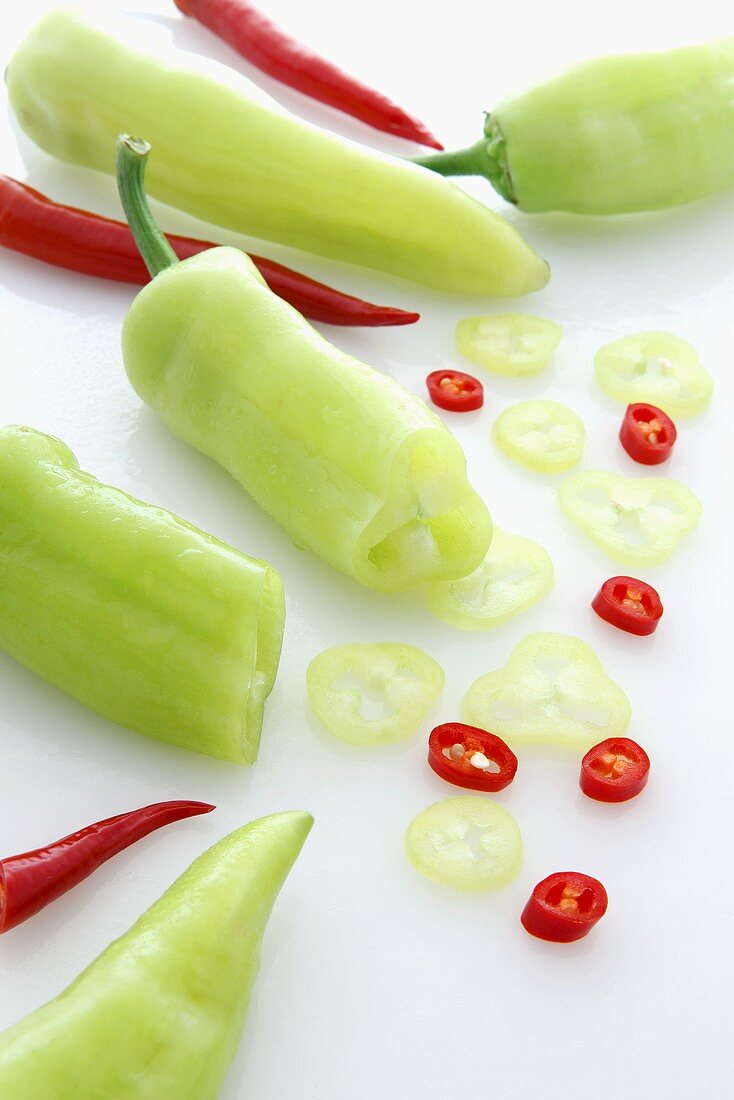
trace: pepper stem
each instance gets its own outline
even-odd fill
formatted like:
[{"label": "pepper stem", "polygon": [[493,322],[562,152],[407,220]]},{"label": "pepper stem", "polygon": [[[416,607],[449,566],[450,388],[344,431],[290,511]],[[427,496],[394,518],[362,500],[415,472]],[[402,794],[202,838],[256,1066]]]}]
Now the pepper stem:
[{"label": "pepper stem", "polygon": [[154,219],[149,206],[144,186],[144,179],[147,161],[151,148],[149,142],[121,133],[116,142],[116,172],[118,189],[125,214],[139,250],[152,278],[178,262],[178,257]]},{"label": "pepper stem", "polygon": [[492,115],[488,114],[485,119],[484,136],[476,143],[464,149],[411,158],[412,162],[445,176],[481,176],[487,179],[499,194],[512,204],[517,202],[507,160],[504,136]]}]

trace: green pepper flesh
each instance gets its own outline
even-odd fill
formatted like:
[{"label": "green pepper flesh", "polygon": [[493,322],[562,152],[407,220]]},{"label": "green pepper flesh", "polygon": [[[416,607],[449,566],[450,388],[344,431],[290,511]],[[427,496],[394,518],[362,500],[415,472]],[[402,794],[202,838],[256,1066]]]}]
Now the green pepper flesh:
[{"label": "green pepper flesh", "polygon": [[81,471],[71,451],[59,440],[21,426],[0,429],[0,647],[28,668],[112,721],[159,740],[238,763],[252,763],[257,757],[265,701],[275,682],[284,627],[284,593],[279,575],[266,563],[251,559],[163,509],[143,503]]},{"label": "green pepper flesh", "polygon": [[[49,14],[31,31],[10,62],[6,78],[10,100],[21,126],[38,145],[61,159],[112,173],[114,169],[114,142],[119,132],[142,134],[158,151],[149,176],[151,194],[198,217],[236,231],[384,271],[449,292],[513,297],[543,288],[548,279],[548,268],[511,225],[448,181],[405,161],[377,153],[308,125],[264,102],[245,78],[210,64],[204,73],[193,57],[187,69],[164,60],[165,51],[153,47],[147,54],[125,45],[116,32],[111,35],[76,12],[60,11]],[[136,35],[155,33],[150,24],[126,21]]]},{"label": "green pepper flesh", "polygon": [[272,905],[312,826],[312,817],[302,811],[264,817],[234,832],[199,857],[126,934],[112,944],[63,993],[0,1035],[0,1079],[5,1100],[215,1100],[238,1043],[259,963],[260,942]]}]

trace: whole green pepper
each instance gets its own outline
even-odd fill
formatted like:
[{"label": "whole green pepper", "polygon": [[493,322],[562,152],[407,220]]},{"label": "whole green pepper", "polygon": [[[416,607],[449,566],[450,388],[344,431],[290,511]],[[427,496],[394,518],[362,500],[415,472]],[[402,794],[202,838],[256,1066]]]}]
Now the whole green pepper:
[{"label": "whole green pepper", "polygon": [[113,145],[118,132],[144,133],[160,153],[149,177],[152,195],[220,226],[388,272],[447,291],[481,295],[515,296],[539,289],[548,281],[548,268],[509,224],[461,190],[406,161],[373,152],[286,115],[244,79],[221,67],[208,66],[205,73],[162,60],[162,52],[141,53],[87,22],[77,13],[60,11],[49,15],[32,31],[11,60],[6,77],[11,102],[22,128],[45,150],[65,160],[110,172],[114,170]]},{"label": "whole green pepper", "polygon": [[268,564],[247,557],[161,508],[147,505],[81,471],[73,454],[61,441],[26,427],[0,429],[0,647],[28,668],[109,719],[158,740],[243,764],[256,760],[265,703],[275,680],[284,626],[284,599],[281,578]]},{"label": "whole green pepper", "polygon": [[507,200],[530,212],[557,211],[603,215],[662,209],[691,201],[734,185],[734,107],[731,91],[734,80],[734,37],[716,43],[668,51],[607,57],[590,61],[513,98],[507,99],[487,116],[483,138],[467,150],[415,158],[418,163],[445,175],[484,175]]},{"label": "whole green pepper", "polygon": [[292,307],[272,293],[247,255],[233,248],[215,248],[180,263],[153,221],[146,203],[142,181],[149,145],[124,136],[118,143],[120,191],[130,224],[153,279],[136,297],[123,326],[122,345],[125,368],[136,393],[158,411],[173,432],[227,469],[266,511],[290,532],[298,545],[312,549],[333,566],[373,589],[395,590],[467,575],[483,560],[490,542],[492,527],[486,507],[467,481],[465,456],[451,432],[423,402],[387,377],[328,344]]},{"label": "whole green pepper", "polygon": [[260,942],[272,905],[312,826],[310,814],[292,811],[262,818],[230,834],[202,855],[129,930],[102,953],[63,993],[0,1035],[0,1091],[4,1100],[215,1100],[238,1043],[259,961]]}]

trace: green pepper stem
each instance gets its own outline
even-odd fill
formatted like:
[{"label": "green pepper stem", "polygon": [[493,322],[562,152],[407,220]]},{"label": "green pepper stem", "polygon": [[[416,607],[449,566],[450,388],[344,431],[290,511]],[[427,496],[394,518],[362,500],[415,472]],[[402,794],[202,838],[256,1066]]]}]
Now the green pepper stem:
[{"label": "green pepper stem", "polygon": [[147,161],[151,148],[149,142],[121,133],[116,142],[116,172],[118,189],[126,217],[138,248],[152,278],[180,261],[156,222],[149,207],[144,185],[144,179]]},{"label": "green pepper stem", "polygon": [[517,203],[506,155],[505,140],[500,129],[493,116],[490,114],[486,116],[483,138],[467,148],[411,158],[412,162],[445,176],[481,176],[487,179],[499,194],[509,202]]}]

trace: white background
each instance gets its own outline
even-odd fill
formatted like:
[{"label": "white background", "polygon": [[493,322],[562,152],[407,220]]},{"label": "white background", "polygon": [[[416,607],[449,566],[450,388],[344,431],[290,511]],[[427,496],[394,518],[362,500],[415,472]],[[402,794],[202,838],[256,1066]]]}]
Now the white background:
[{"label": "white background", "polygon": [[[441,625],[412,597],[386,598],[361,589],[294,546],[223,471],[174,439],[133,393],[122,370],[118,332],[134,290],[58,271],[8,252],[0,254],[0,422],[24,423],[65,438],[85,468],[151,502],[164,505],[281,570],[288,589],[288,624],[280,676],[269,704],[260,759],[250,772],[147,741],[94,716],[5,657],[0,657],[0,852],[29,849],[106,815],[162,798],[193,797],[218,803],[216,815],[172,827],[123,854],[70,895],[0,942],[0,1028],[52,997],[139,915],[208,844],[256,815],[287,808],[309,808],[318,822],[273,915],[244,1039],[222,1095],[229,1100],[433,1100],[472,1094],[511,1098],[731,1096],[732,1064],[724,1033],[731,1016],[731,714],[732,424],[734,416],[734,193],[658,216],[599,221],[514,214],[480,180],[470,190],[512,218],[554,269],[549,288],[518,306],[560,321],[566,334],[554,367],[526,383],[485,376],[486,404],[482,412],[448,419],[468,453],[471,476],[502,528],[541,540],[554,558],[558,582],[549,600],[493,632],[472,636]],[[651,752],[653,775],[643,798],[608,808],[579,795],[577,758],[523,752],[517,781],[498,798],[515,814],[524,835],[527,861],[517,881],[499,894],[466,897],[420,879],[403,856],[402,835],[413,814],[452,792],[425,765],[425,731],[400,751],[348,752],[319,730],[304,704],[307,661],[327,645],[357,640],[397,640],[422,644],[447,670],[447,688],[434,719],[456,719],[462,694],[477,675],[502,664],[518,639],[538,629],[575,633],[591,643],[633,702],[631,734]],[[613,337],[653,327],[690,338],[717,384],[713,405],[699,420],[682,422],[675,456],[663,471],[688,483],[704,502],[704,520],[667,564],[644,574],[660,589],[667,613],[652,639],[632,639],[597,620],[587,605],[602,580],[620,570],[562,518],[555,502],[557,479],[532,475],[499,456],[489,439],[492,419],[511,402],[531,397],[559,398],[581,413],[589,433],[583,465],[639,474],[615,440],[622,409],[600,394],[592,379],[592,353]],[[269,0],[268,10],[303,38],[420,114],[449,146],[469,143],[481,133],[482,112],[510,90],[572,60],[602,52],[684,44],[732,33],[731,15],[717,3],[674,6],[625,1],[603,9],[575,0],[497,6],[457,0],[446,6],[376,0],[358,7],[320,0]],[[455,299],[261,243],[256,249],[371,299],[422,310],[420,325],[395,330],[328,330],[335,342],[421,393],[427,372],[458,364],[452,330],[462,315],[501,309],[502,304]],[[522,932],[518,915],[534,883],[553,870],[575,868],[601,877],[610,895],[609,915],[587,940],[572,946],[545,945]],[[53,161],[19,135],[6,109],[0,118],[0,169],[59,199],[119,217],[112,180]],[[147,4],[174,29],[177,44],[239,66],[235,55],[164,1]],[[307,117],[384,148],[411,150],[282,90],[281,100]],[[2,5],[2,66],[28,26],[50,3]],[[218,238],[215,230],[159,206],[164,226]]]}]

